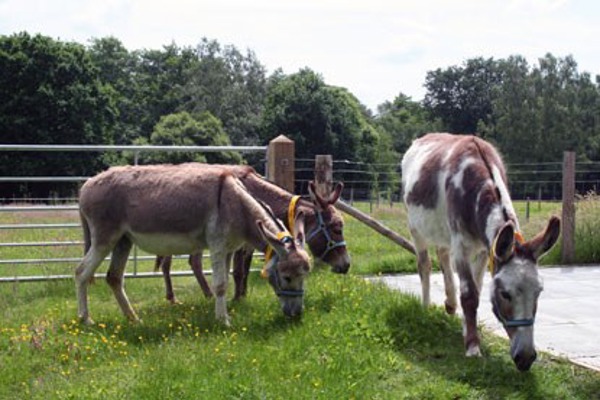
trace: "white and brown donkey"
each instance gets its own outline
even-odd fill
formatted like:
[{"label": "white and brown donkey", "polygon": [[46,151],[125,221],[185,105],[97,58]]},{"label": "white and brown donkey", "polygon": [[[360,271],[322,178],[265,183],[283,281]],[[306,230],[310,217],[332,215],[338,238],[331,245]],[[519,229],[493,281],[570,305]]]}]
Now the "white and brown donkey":
[{"label": "white and brown donkey", "polygon": [[[292,194],[261,176],[251,167],[247,166],[191,163],[188,166],[203,169],[219,169],[230,172],[240,179],[251,195],[270,206],[276,217],[283,221],[288,229],[293,230],[295,215],[302,212],[305,216],[306,242],[313,255],[322,261],[330,265],[333,272],[346,274],[350,266],[350,260],[343,234],[344,223],[341,214],[335,209],[334,205],[340,196],[343,188],[342,182],[337,184],[330,196],[324,197],[316,193],[314,182],[309,182],[309,200]],[[239,250],[235,253],[233,260],[233,273],[235,284],[235,300],[246,295],[248,274],[254,249],[250,247]],[[157,257],[155,268],[162,269],[165,281],[166,299],[172,302],[176,301],[170,276],[171,256]],[[189,258],[189,262],[196,278],[204,293],[208,297],[213,295],[202,271],[201,254]]]},{"label": "white and brown donkey", "polygon": [[213,273],[213,289],[216,296],[215,309],[217,319],[229,324],[225,298],[229,267],[233,253],[245,244],[264,251],[269,244],[277,254],[270,266],[271,283],[281,303],[283,311],[288,316],[298,316],[303,310],[304,280],[310,269],[309,257],[304,248],[304,213],[299,213],[296,218],[293,238],[267,207],[252,197],[240,181],[231,173],[218,169],[200,169],[185,165],[114,167],[88,180],[81,188],[79,200],[80,213],[84,232],[86,253],[76,272],[79,317],[86,323],[92,323],[88,310],[87,289],[95,271],[105,257],[112,251],[107,280],[124,314],[132,321],[139,320],[124,291],[123,276],[130,249],[134,243],[142,249],[153,254],[197,254],[209,247]]},{"label": "white and brown donkey", "polygon": [[485,267],[489,264],[493,278],[491,298],[495,315],[504,326],[511,343],[511,356],[518,369],[524,371],[529,369],[536,357],[533,335],[533,326],[542,283],[538,275],[537,260],[553,246],[559,237],[560,221],[556,216],[551,218],[546,229],[529,241],[523,241],[508,189],[506,173],[500,155],[488,142],[473,136],[432,133],[414,141],[402,159],[402,178],[405,204],[408,210],[409,227],[417,253],[418,267],[422,285],[422,299],[425,306],[430,302],[429,286],[431,266],[427,250],[429,245],[435,245],[444,279],[446,295],[445,308],[450,314],[455,312],[457,304],[453,270],[458,273],[460,285],[460,298],[464,319],[464,340],[467,356],[480,356],[480,341],[477,331],[477,311]]}]

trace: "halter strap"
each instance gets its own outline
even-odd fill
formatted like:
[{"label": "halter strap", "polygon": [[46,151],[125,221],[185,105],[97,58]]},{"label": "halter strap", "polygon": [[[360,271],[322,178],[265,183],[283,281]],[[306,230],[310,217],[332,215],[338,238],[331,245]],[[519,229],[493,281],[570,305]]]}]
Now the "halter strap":
[{"label": "halter strap", "polygon": [[[276,254],[274,256],[274,250],[272,246],[268,245],[265,251],[265,263],[261,271],[261,278],[267,278],[268,276],[267,268],[269,264],[273,258]],[[277,239],[282,242],[286,243],[290,241],[293,241],[293,237],[290,233],[286,231],[281,232],[277,233]]]},{"label": "halter strap", "polygon": [[[268,245],[265,251],[265,263],[261,271],[260,276],[264,279],[273,279],[274,288],[277,295],[281,297],[301,297],[305,294],[303,289],[297,290],[287,290],[281,289],[281,284],[279,274],[279,272],[275,266],[277,262],[278,256],[274,251],[272,246]],[[279,232],[276,237],[284,243],[294,240],[289,232]]]},{"label": "halter strap", "polygon": [[346,246],[346,241],[334,241],[331,236],[330,232],[328,231],[323,218],[321,211],[315,210],[317,217],[317,226],[308,236],[306,240],[307,242],[313,239],[318,233],[322,233],[325,237],[327,239],[327,243],[325,249],[322,254],[318,256],[322,260],[329,252],[335,248],[339,247]]},{"label": "halter strap", "polygon": [[290,232],[294,232],[295,211],[297,203],[300,198],[300,196],[296,195],[294,195],[291,200],[288,209],[288,225]]},{"label": "halter strap", "polygon": [[494,314],[501,323],[506,327],[510,327],[514,328],[515,327],[531,326],[535,323],[535,318],[513,319],[508,319],[503,316],[497,303],[494,296],[492,296],[492,310]]},{"label": "halter strap", "polygon": [[[536,318],[514,319],[508,319],[503,316],[497,303],[494,296],[492,296],[492,308],[493,312],[500,322],[506,327],[515,327],[530,326],[534,324]],[[496,256],[495,253],[495,248],[497,243],[498,235],[494,240],[490,251],[488,263],[488,268],[492,277],[494,274],[494,265]],[[515,230],[514,235],[515,240],[519,245],[525,242],[524,238],[521,232]]]}]

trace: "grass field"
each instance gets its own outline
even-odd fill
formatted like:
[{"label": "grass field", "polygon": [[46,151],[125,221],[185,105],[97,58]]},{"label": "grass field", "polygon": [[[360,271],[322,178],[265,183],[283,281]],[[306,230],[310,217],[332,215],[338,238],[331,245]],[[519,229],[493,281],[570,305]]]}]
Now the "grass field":
[{"label": "grass field", "polygon": [[[363,274],[415,271],[414,257],[347,216],[346,237],[354,261],[349,276],[331,274],[326,267],[317,266],[307,281],[306,310],[301,320],[285,320],[270,287],[254,273],[250,278],[248,298],[228,304],[234,326],[226,329],[214,321],[214,303],[204,298],[193,278],[174,278],[175,290],[182,304],[173,306],[165,301],[161,279],[127,279],[127,292],[144,323],[134,326],[125,321],[108,286],[101,280],[90,288],[90,309],[96,325],[89,327],[77,323],[75,289],[72,281],[0,284],[0,399],[392,399],[600,399],[600,375],[544,353],[527,373],[518,373],[509,356],[507,341],[483,332],[483,358],[467,359],[463,353],[460,319],[446,315],[440,307],[422,308],[417,299],[365,281]],[[46,233],[21,231],[0,231],[0,242],[80,239],[79,230],[50,231]],[[524,223],[524,205],[516,203],[526,238],[542,228],[550,213],[560,214],[560,204],[532,204],[530,222]],[[12,249],[10,255],[3,249],[1,259],[81,256],[81,247]],[[389,226],[406,236],[403,207],[381,207],[373,213]],[[0,266],[0,275],[7,276],[26,268],[28,273],[71,273],[74,265],[34,266]],[[65,215],[37,214],[40,222],[65,222]],[[0,223],[23,222],[29,216],[0,214]],[[589,213],[597,218],[595,205],[586,204]],[[150,262],[139,266],[141,271],[151,270]],[[595,227],[584,225],[593,237]],[[181,260],[177,268],[187,268]]]}]

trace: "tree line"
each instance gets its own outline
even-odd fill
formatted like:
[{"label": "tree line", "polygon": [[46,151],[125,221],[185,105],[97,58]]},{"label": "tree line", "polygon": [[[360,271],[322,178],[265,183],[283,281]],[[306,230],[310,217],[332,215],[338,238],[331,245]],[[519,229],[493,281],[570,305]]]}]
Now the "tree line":
[{"label": "tree line", "polygon": [[[427,72],[424,84],[427,91],[423,101],[414,101],[399,89],[397,97],[378,106],[375,114],[346,89],[327,84],[320,74],[307,67],[289,75],[277,70],[269,74],[251,50],[241,51],[235,47],[204,38],[197,45],[181,47],[173,42],[158,49],[129,50],[115,37],[95,38],[84,44],[63,41],[42,35],[22,32],[0,37],[0,142],[6,144],[116,144],[191,145],[263,145],[281,133],[296,141],[297,158],[312,158],[316,154],[332,154],[335,160],[344,159],[361,162],[382,176],[396,172],[401,155],[416,137],[431,131],[477,134],[495,143],[509,162],[540,162],[560,160],[565,149],[576,150],[580,160],[600,160],[600,77],[578,71],[577,64],[570,55],[560,59],[548,53],[532,66],[520,55],[505,59],[477,58],[466,60],[463,64]],[[66,175],[81,176],[93,175],[110,165],[131,162],[131,155],[86,153],[77,154],[0,152],[0,176]],[[143,155],[140,163],[199,161],[206,162],[257,164],[258,155],[222,154],[149,153]],[[73,185],[11,183],[0,186],[0,197],[63,195],[74,191]]]}]

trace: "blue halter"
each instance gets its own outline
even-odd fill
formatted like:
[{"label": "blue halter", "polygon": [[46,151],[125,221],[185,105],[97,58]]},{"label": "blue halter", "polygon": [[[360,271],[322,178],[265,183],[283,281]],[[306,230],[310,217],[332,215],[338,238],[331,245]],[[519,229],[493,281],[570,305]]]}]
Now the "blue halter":
[{"label": "blue halter", "polygon": [[494,296],[492,296],[492,310],[494,314],[501,323],[506,327],[514,328],[515,327],[521,327],[532,326],[535,321],[535,317],[523,319],[508,319],[503,316],[497,303]]},{"label": "blue halter", "polygon": [[268,269],[268,277],[269,281],[273,284],[275,291],[276,295],[282,297],[301,297],[305,294],[303,289],[297,290],[285,290],[281,289],[281,282],[278,270],[275,266]]},{"label": "blue halter", "polygon": [[[303,289],[297,290],[283,290],[281,287],[281,281],[280,277],[279,272],[276,267],[278,260],[278,256],[275,252],[272,257],[269,261],[270,265],[266,270],[266,276],[273,286],[275,291],[276,295],[280,297],[301,297],[305,294]],[[283,244],[293,240],[290,236],[285,236],[282,240]]]},{"label": "blue halter", "polygon": [[322,212],[320,211],[316,211],[318,223],[317,227],[312,231],[311,231],[306,240],[308,242],[312,240],[317,234],[322,233],[325,237],[327,239],[327,243],[325,249],[322,254],[317,257],[322,259],[332,250],[338,247],[346,246],[346,241],[337,241],[337,242],[332,239],[331,234],[327,229],[326,225],[323,219]]}]

